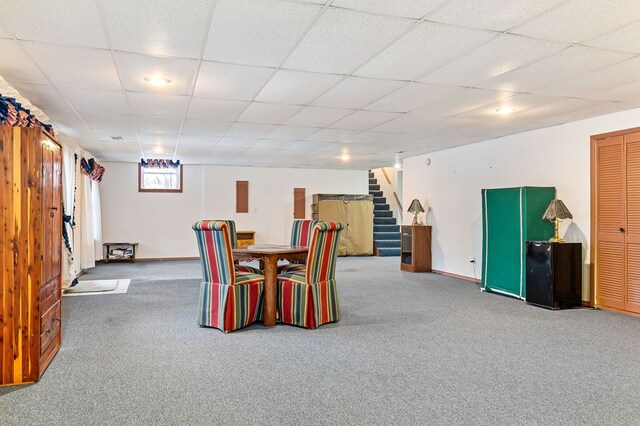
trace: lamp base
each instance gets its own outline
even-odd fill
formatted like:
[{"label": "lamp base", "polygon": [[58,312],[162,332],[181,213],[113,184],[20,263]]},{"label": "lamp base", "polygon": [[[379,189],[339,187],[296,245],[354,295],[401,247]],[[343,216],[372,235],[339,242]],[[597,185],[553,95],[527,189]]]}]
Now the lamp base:
[{"label": "lamp base", "polygon": [[418,218],[417,219],[417,214],[415,214],[413,219],[412,226],[414,226],[419,225]]},{"label": "lamp base", "polygon": [[564,243],[566,242],[563,238],[559,237],[553,237],[548,240],[550,242]]}]

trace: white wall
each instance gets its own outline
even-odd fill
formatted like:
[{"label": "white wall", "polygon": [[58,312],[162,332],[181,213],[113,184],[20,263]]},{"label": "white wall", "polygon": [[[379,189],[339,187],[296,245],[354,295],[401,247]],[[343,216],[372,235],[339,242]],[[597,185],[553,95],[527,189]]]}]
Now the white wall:
[{"label": "white wall", "polygon": [[[256,230],[256,243],[288,243],[293,215],[293,187],[306,188],[306,216],[311,219],[311,199],[313,193],[339,193],[368,194],[368,176],[366,170],[350,170],[288,169],[185,165],[183,169],[183,193],[138,193],[137,188],[137,163],[104,162],[106,172],[101,184],[103,231],[103,241],[136,241],[140,243],[138,254],[140,258],[192,257],[198,255],[195,239],[191,226],[195,221],[206,219],[234,219],[238,230]],[[235,213],[235,184],[237,180],[249,180],[249,213]]]},{"label": "white wall", "polygon": [[[589,300],[590,198],[590,136],[640,126],[640,109],[636,109],[528,132],[410,158],[404,160],[403,205],[407,205],[414,197],[428,202],[432,209],[428,213],[426,222],[433,226],[433,269],[470,277],[474,276],[473,266],[469,260],[476,258],[475,277],[481,278],[482,237],[481,189],[526,186],[556,186],[557,196],[562,199],[575,218],[561,223],[560,232],[568,242],[581,242],[583,246],[583,300]],[[405,213],[404,223],[411,223],[412,215]],[[426,165],[426,159],[431,159],[431,165]]]}]

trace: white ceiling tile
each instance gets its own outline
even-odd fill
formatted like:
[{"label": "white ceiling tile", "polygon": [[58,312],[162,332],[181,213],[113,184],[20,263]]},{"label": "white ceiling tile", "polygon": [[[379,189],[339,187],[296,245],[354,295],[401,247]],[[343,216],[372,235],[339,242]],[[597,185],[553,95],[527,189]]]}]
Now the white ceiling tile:
[{"label": "white ceiling tile", "polygon": [[79,113],[127,114],[128,112],[128,107],[125,96],[121,91],[112,91],[83,89],[60,87],[60,91],[63,95]]},{"label": "white ceiling tile", "polygon": [[348,73],[369,59],[381,49],[403,34],[411,25],[414,21],[398,18],[390,18],[365,14],[334,8],[330,8],[325,12],[284,63],[284,68],[333,73]]},{"label": "white ceiling tile", "polygon": [[498,31],[505,31],[514,26],[524,22],[566,0],[511,0],[507,1],[501,0],[476,0],[472,1],[462,0],[451,0],[428,18],[433,21],[440,22],[472,28],[477,28]]},{"label": "white ceiling tile", "polygon": [[231,138],[251,138],[260,139],[266,137],[270,133],[274,131],[278,126],[271,124],[240,123],[234,123],[227,132],[225,136]]},{"label": "white ceiling tile", "polygon": [[315,107],[307,107],[288,120],[285,124],[292,126],[320,127],[324,127],[340,119],[353,112],[352,110]]},{"label": "white ceiling tile", "polygon": [[[138,54],[117,52],[116,58],[123,80],[123,84],[126,90],[163,94],[190,95],[193,85],[197,64],[197,60],[154,57]],[[170,83],[164,86],[153,85],[144,79],[158,77],[170,80]]]},{"label": "white ceiling tile", "polygon": [[359,109],[388,94],[400,88],[407,83],[396,81],[371,79],[359,77],[348,77],[313,102],[313,106],[340,108],[346,108]]},{"label": "white ceiling tile", "polygon": [[209,136],[213,137],[218,136],[223,136],[232,124],[231,122],[200,120],[186,119],[182,131],[182,135]]},{"label": "white ceiling tile", "polygon": [[366,0],[335,0],[330,4],[332,6],[363,11],[371,13],[419,19],[431,12],[443,3],[443,0],[378,0],[374,1]]},{"label": "white ceiling tile", "polygon": [[570,112],[593,107],[601,104],[603,102],[599,101],[582,99],[564,99],[519,114],[519,119],[530,121],[551,124],[557,124],[556,117]]},{"label": "white ceiling tile", "polygon": [[247,138],[238,138],[224,137],[216,144],[214,150],[221,148],[242,148],[246,149],[251,147],[261,140],[256,138],[255,139]]},{"label": "white ceiling tile", "polygon": [[435,121],[436,123],[439,119],[416,115],[405,114],[393,120],[387,122],[375,127],[371,130],[375,132],[404,133],[419,133],[427,131],[431,129]]},{"label": "white ceiling tile", "polygon": [[331,128],[364,131],[398,117],[398,116],[402,114],[385,112],[363,111],[356,111],[350,115],[330,125]]},{"label": "white ceiling tile", "polygon": [[640,56],[633,59],[594,71],[536,90],[536,93],[547,94],[556,96],[577,97],[590,97],[594,94],[605,90],[611,88],[635,82],[640,74]]},{"label": "white ceiling tile", "polygon": [[74,142],[75,142],[82,148],[89,151],[96,150],[101,150],[105,149],[105,148],[102,142],[94,139],[84,139],[74,138]]},{"label": "white ceiling tile", "polygon": [[557,116],[556,119],[563,120],[563,122],[570,122],[589,118],[631,109],[638,105],[637,97],[636,100],[635,105],[621,102],[603,102],[598,105],[584,109],[569,112],[563,115]]},{"label": "white ceiling tile", "polygon": [[556,53],[569,46],[568,44],[537,40],[515,35],[502,34],[471,52],[418,79],[422,82],[467,86],[471,86],[478,82],[486,80],[531,63]]},{"label": "white ceiling tile", "polygon": [[234,158],[242,154],[247,148],[241,147],[229,146],[225,146],[217,144],[211,149],[209,156],[220,158],[220,159],[225,158]]},{"label": "white ceiling tile", "polygon": [[188,113],[187,118],[194,119],[210,120],[215,122],[226,121],[235,121],[244,109],[248,106],[249,102],[243,101],[223,100],[219,100],[196,98],[192,98]]},{"label": "white ceiling tile", "polygon": [[140,142],[143,146],[146,145],[174,146],[177,142],[178,138],[178,134],[169,134],[147,133],[140,133],[138,134]]},{"label": "white ceiling tile", "polygon": [[175,152],[175,148],[176,144],[168,144],[164,145],[160,144],[144,144],[146,145],[141,145],[143,153],[143,158],[171,158]]},{"label": "white ceiling tile", "polygon": [[73,46],[81,46],[103,48],[108,48],[106,39],[95,4],[91,1],[79,0],[67,0],[63,1],[3,1],[0,7],[0,15],[4,24],[19,40],[45,42]]},{"label": "white ceiling tile", "polygon": [[618,51],[640,54],[640,21],[603,35],[585,43],[585,44],[596,47]]},{"label": "white ceiling tile", "polygon": [[130,92],[127,94],[132,110],[133,114],[138,115],[173,117],[184,117],[189,102],[189,98],[185,96],[155,94],[137,93]]},{"label": "white ceiling tile", "polygon": [[486,90],[471,88],[461,88],[445,97],[413,111],[412,114],[426,115],[433,117],[447,117],[455,115],[513,96],[513,93],[498,91]]},{"label": "white ceiling tile", "polygon": [[269,68],[208,62],[202,62],[195,89],[194,96],[210,98],[240,100],[251,100],[269,80],[276,70]]},{"label": "white ceiling tile", "polygon": [[4,60],[0,61],[0,75],[9,82],[14,83],[24,83],[47,84],[50,83],[45,76],[36,65],[21,48],[19,42],[12,40],[8,40],[0,39],[0,58],[11,58],[11,60]]},{"label": "white ceiling tile", "polygon": [[135,144],[118,142],[108,141],[103,141],[102,143],[103,147],[103,151],[111,152],[130,153],[137,154],[138,156],[137,160],[139,161],[140,147],[137,143]]},{"label": "white ceiling tile", "polygon": [[289,140],[274,140],[266,139],[258,142],[251,148],[254,149],[288,149],[291,144],[296,143]]},{"label": "white ceiling tile", "polygon": [[196,163],[200,163],[200,157],[208,154],[212,148],[212,145],[200,144],[194,144],[180,143],[178,146],[176,156],[183,164],[185,161],[185,159],[190,158]]},{"label": "white ceiling tile", "polygon": [[183,134],[180,139],[179,146],[193,146],[208,147],[210,150],[221,138],[218,136],[186,135]]},{"label": "white ceiling tile", "polygon": [[91,129],[99,129],[113,131],[115,136],[120,131],[131,132],[135,132],[133,121],[131,116],[122,114],[118,115],[94,114],[83,114],[82,117]]},{"label": "white ceiling tile", "polygon": [[136,130],[141,133],[154,133],[175,134],[179,133],[182,122],[182,117],[163,117],[143,116],[135,115],[133,118]]},{"label": "white ceiling tile", "polygon": [[[517,122],[523,113],[563,99],[556,97],[531,94],[519,94],[512,97],[496,102],[488,104],[461,114],[457,115],[456,118],[472,119],[487,120],[485,119],[493,120],[497,122]],[[514,108],[514,113],[507,115],[500,115],[496,110],[507,107]]]},{"label": "white ceiling tile", "polygon": [[78,136],[77,134],[89,129],[89,125],[70,109],[63,110],[53,110],[49,109],[44,113],[50,118],[50,123],[55,125],[60,130],[72,137]]},{"label": "white ceiling tile", "polygon": [[556,54],[527,66],[515,70],[477,84],[478,87],[521,92],[529,92],[573,77],[626,60],[634,56],[630,54],[612,52],[581,46],[574,46],[563,50]]},{"label": "white ceiling tile", "polygon": [[237,121],[241,122],[250,123],[281,124],[285,122],[295,114],[305,107],[295,105],[277,104],[256,102],[252,102],[238,118]]},{"label": "white ceiling tile", "polygon": [[311,24],[321,8],[315,5],[297,4],[268,0],[257,1],[245,0],[217,0],[216,6],[204,54],[204,59],[243,64],[271,66],[279,66],[295,46],[297,42]]},{"label": "white ceiling tile", "polygon": [[319,96],[338,83],[344,76],[333,74],[323,74],[299,71],[285,70],[282,69],[277,72],[260,92],[255,99],[260,101],[267,102],[295,104],[305,105],[309,104]]},{"label": "white ceiling tile", "polygon": [[350,136],[348,143],[352,144],[370,144],[382,141],[382,140],[387,139],[391,136],[389,133],[378,132],[366,131]]},{"label": "white ceiling tile", "polygon": [[310,135],[305,138],[306,141],[336,142],[348,142],[349,138],[358,134],[359,132],[355,131],[338,129],[322,129],[317,132]]},{"label": "white ceiling tile", "polygon": [[12,87],[18,91],[20,95],[27,99],[31,104],[40,109],[46,114],[48,110],[66,111],[70,111],[69,107],[53,86],[42,84],[34,84],[12,83]]},{"label": "white ceiling tile", "polygon": [[138,0],[133,2],[128,0],[107,0],[100,3],[111,41],[115,50],[188,58],[199,58],[205,32],[209,23],[209,14],[211,2],[207,0],[190,0],[187,4],[170,0]]},{"label": "white ceiling tile", "polygon": [[456,87],[421,83],[410,83],[398,90],[366,106],[367,110],[394,112],[407,112],[422,107],[459,89]]},{"label": "white ceiling tile", "polygon": [[613,101],[630,102],[634,102],[637,104],[640,99],[640,81],[636,81],[636,82],[608,89],[593,95],[594,99],[604,99]]},{"label": "white ceiling tile", "polygon": [[[137,143],[138,137],[136,133],[132,131],[128,132],[122,131],[114,131],[101,129],[92,130],[96,138],[102,141],[117,142],[133,143]],[[113,140],[112,137],[120,137],[123,139],[119,141]]]},{"label": "white ceiling tile", "polygon": [[281,126],[267,136],[269,139],[284,140],[289,140],[289,141],[302,139],[311,134],[319,130],[319,128],[311,127],[299,127],[285,126]]},{"label": "white ceiling tile", "polygon": [[0,38],[7,38],[5,39],[13,38],[13,36],[4,25],[1,20],[0,23]]},{"label": "white ceiling tile", "polygon": [[414,80],[481,45],[497,35],[491,32],[475,30],[428,22],[422,22],[401,38],[392,44],[357,70],[354,74],[362,76],[392,79]]},{"label": "white ceiling tile", "polygon": [[571,43],[579,43],[587,41],[640,19],[640,10],[637,0],[569,0],[569,1],[543,14],[512,30],[512,32],[542,39],[563,41]]},{"label": "white ceiling tile", "polygon": [[112,90],[121,90],[120,84],[110,51],[76,47],[61,47],[48,44],[32,43],[23,43],[24,48],[51,80],[54,85],[81,88]]}]

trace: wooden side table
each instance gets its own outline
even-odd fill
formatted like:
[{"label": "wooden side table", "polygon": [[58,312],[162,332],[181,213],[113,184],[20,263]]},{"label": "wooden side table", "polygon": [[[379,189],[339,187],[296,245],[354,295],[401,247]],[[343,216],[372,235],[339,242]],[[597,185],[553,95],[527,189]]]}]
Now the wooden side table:
[{"label": "wooden side table", "polygon": [[237,245],[239,246],[243,246],[254,245],[255,243],[255,231],[236,231],[237,239]]},{"label": "wooden side table", "polygon": [[431,226],[420,225],[416,226],[408,226],[402,225],[401,230],[401,270],[411,272],[431,272]]},{"label": "wooden side table", "polygon": [[136,251],[138,244],[136,241],[135,243],[129,242],[110,242],[108,243],[103,243],[103,245],[106,249],[105,263],[114,262],[121,262],[125,261],[135,263]]}]

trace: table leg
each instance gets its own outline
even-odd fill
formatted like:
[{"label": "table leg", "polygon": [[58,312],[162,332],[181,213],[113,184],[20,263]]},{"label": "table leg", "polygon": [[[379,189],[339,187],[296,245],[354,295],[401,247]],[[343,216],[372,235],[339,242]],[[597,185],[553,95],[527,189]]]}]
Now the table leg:
[{"label": "table leg", "polygon": [[277,255],[264,255],[264,272],[265,278],[264,289],[263,326],[276,326],[276,299],[277,287]]}]

